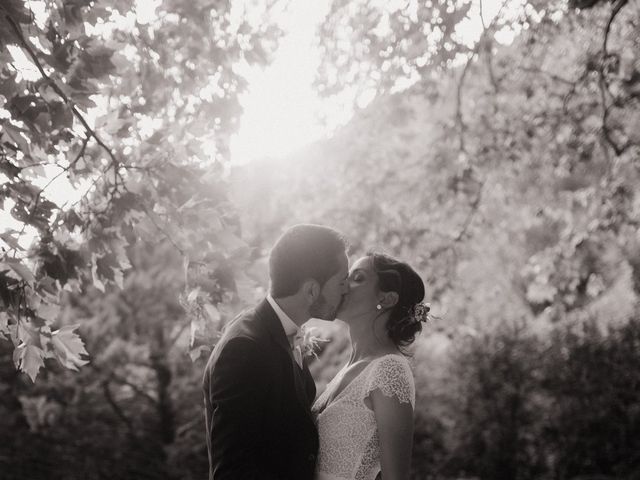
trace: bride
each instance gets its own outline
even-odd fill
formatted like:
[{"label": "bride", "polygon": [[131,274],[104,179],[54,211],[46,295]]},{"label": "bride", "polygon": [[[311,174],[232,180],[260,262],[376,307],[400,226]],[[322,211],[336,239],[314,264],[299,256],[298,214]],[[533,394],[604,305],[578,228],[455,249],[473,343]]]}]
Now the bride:
[{"label": "bride", "polygon": [[413,431],[413,411],[415,400],[415,387],[409,364],[401,349],[411,344],[427,318],[429,307],[421,303],[424,296],[424,285],[418,274],[407,264],[383,254],[374,253],[357,260],[349,274],[349,293],[338,313],[338,318],[346,322],[349,328],[352,350],[350,360],[328,385],[312,407],[319,433],[320,443],[316,471],[316,480],[374,480],[381,471],[383,480],[409,479]]}]

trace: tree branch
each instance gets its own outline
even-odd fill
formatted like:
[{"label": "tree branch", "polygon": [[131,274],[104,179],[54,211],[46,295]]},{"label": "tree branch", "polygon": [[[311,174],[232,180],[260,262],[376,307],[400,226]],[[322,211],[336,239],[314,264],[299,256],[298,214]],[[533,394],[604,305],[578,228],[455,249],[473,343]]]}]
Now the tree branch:
[{"label": "tree branch", "polygon": [[[49,181],[43,188],[39,190],[33,202],[33,207],[30,207],[30,211],[29,216],[26,221],[24,221],[22,229],[18,234],[18,239],[24,234],[27,224],[29,224],[35,215],[38,204],[42,195],[47,188],[62,175],[68,171],[81,158],[85,151],[88,142],[90,138],[88,135],[84,140],[80,151],[74,160],[66,167],[62,167],[56,164],[58,166],[63,169],[59,173],[49,180]],[[13,252],[14,259],[18,250],[14,246],[9,252],[9,253]],[[26,167],[20,168],[22,169],[32,167],[35,165],[31,165]]]},{"label": "tree branch", "polygon": [[[88,142],[90,137],[86,136],[84,140],[81,149],[79,153],[74,160],[70,163],[68,167],[64,168],[47,183],[43,188],[38,191],[35,198],[33,207],[31,207],[28,219],[24,222],[21,230],[18,235],[18,239],[23,235],[27,224],[32,220],[34,216],[40,199],[45,190],[56,180],[65,173],[81,158],[85,151]],[[17,252],[16,247],[12,247],[12,251],[14,251],[14,259]]]},{"label": "tree branch", "polygon": [[600,75],[600,79],[598,83],[599,87],[603,112],[602,113],[602,130],[604,138],[608,144],[612,147],[616,155],[619,156],[623,154],[630,145],[629,144],[620,146],[613,137],[612,133],[609,128],[608,122],[609,112],[609,106],[607,105],[606,94],[607,89],[606,82],[604,79],[604,73],[601,67]]},{"label": "tree branch", "polygon": [[84,140],[81,148],[78,154],[74,159],[67,167],[63,168],[61,172],[56,175],[38,192],[34,201],[34,205],[31,211],[30,215],[29,220],[32,219],[38,204],[40,198],[42,194],[50,185],[62,175],[70,170],[79,160],[83,156],[90,138],[88,135]]},{"label": "tree branch", "polygon": [[123,385],[130,387],[135,393],[144,398],[148,401],[154,406],[158,406],[158,400],[153,397],[137,386],[125,379],[121,378],[113,373],[112,377],[115,381]]},{"label": "tree branch", "polygon": [[444,252],[450,250],[456,255],[456,245],[462,241],[466,234],[473,220],[479,209],[485,184],[487,180],[485,179],[480,183],[478,192],[470,205],[470,209],[459,231],[455,236],[451,237],[449,242],[442,246],[430,252],[428,256],[432,259]]},{"label": "tree branch", "polygon": [[487,27],[484,19],[483,10],[483,1],[481,0],[479,0],[479,14],[481,22],[482,28],[483,26],[483,31],[486,31]]},{"label": "tree branch", "polygon": [[493,88],[495,94],[499,93],[499,82],[495,74],[492,59],[492,54],[490,50],[490,46],[488,44],[486,51],[487,56],[486,58],[488,74],[490,82]]},{"label": "tree branch", "polygon": [[[489,79],[493,87],[495,93],[498,93],[499,89],[499,84],[495,75],[493,67],[491,47],[491,43],[485,39],[488,37],[486,35],[482,35],[482,40],[485,45],[485,50],[487,55],[486,59]],[[487,26],[484,19],[483,10],[483,0],[479,0],[479,14],[481,22],[483,29],[483,33],[487,31]]]},{"label": "tree branch", "polygon": [[599,86],[602,106],[603,110],[602,115],[602,127],[603,135],[608,144],[612,147],[617,156],[622,155],[631,144],[619,145],[613,136],[608,124],[609,110],[609,105],[607,105],[607,93],[610,93],[605,71],[607,67],[607,63],[611,55],[608,52],[608,40],[612,25],[614,20],[623,7],[627,4],[628,0],[617,0],[613,7],[608,21],[605,28],[602,47],[602,58],[598,69],[599,77]]},{"label": "tree branch", "polygon": [[482,198],[483,191],[486,180],[484,180],[480,183],[478,192],[476,196],[470,206],[470,209],[465,220],[461,229],[458,233],[453,239],[454,242],[460,242],[464,236],[465,236],[472,221],[479,208],[480,203]]},{"label": "tree branch", "polygon": [[[485,27],[482,12],[482,3],[480,3],[480,14],[483,27],[483,30],[471,53],[468,57],[457,85],[456,98],[456,123],[458,126],[459,146],[459,150],[466,153],[466,148],[464,136],[466,130],[466,126],[463,119],[462,110],[462,91],[468,70],[474,58],[478,53],[488,32],[492,29],[503,10],[506,6],[509,0],[504,0],[495,16],[492,20],[489,25]],[[497,83],[494,83],[494,89],[497,89]],[[496,81],[492,78],[492,83]],[[493,74],[492,70],[489,74]]]},{"label": "tree branch", "polygon": [[608,39],[613,22],[616,17],[622,8],[627,4],[628,0],[617,0],[613,7],[611,14],[606,26],[603,41],[603,45],[602,50],[604,59],[606,60],[608,56]]},{"label": "tree branch", "polygon": [[33,48],[23,34],[18,25],[9,14],[5,14],[5,18],[11,26],[20,43],[27,52],[36,66],[42,76],[70,109],[75,117],[78,119],[85,129],[87,134],[91,136],[107,153],[114,164],[118,165],[119,163],[115,155],[109,147],[101,140],[93,129],[89,125],[75,105],[55,82],[49,76],[45,71]]},{"label": "tree branch", "polygon": [[525,72],[538,73],[543,75],[549,78],[559,82],[573,87],[578,83],[575,81],[569,80],[560,76],[544,70],[539,68],[529,67],[517,66],[518,69]]},{"label": "tree branch", "polygon": [[[103,383],[109,384],[113,380],[120,384],[125,385],[129,387],[137,394],[143,397],[147,400],[153,405],[157,406],[158,401],[139,387],[133,384],[127,380],[118,376],[115,373],[111,372],[108,377]],[[105,373],[104,368],[92,362],[90,365],[93,370],[99,373]]]},{"label": "tree branch", "polygon": [[176,243],[168,232],[160,225],[156,222],[155,217],[148,209],[145,205],[141,205],[142,209],[153,224],[169,241],[178,251],[182,256],[186,256],[184,250]]},{"label": "tree branch", "polygon": [[124,423],[127,428],[128,435],[132,440],[136,440],[135,430],[131,421],[124,413],[113,397],[109,388],[109,380],[103,380],[102,385],[104,394],[107,401],[118,418]]},{"label": "tree branch", "polygon": [[456,123],[458,127],[459,150],[466,153],[465,139],[466,125],[465,125],[462,113],[462,93],[464,81],[472,60],[475,55],[475,51],[468,59],[465,65],[457,85],[456,98]]}]

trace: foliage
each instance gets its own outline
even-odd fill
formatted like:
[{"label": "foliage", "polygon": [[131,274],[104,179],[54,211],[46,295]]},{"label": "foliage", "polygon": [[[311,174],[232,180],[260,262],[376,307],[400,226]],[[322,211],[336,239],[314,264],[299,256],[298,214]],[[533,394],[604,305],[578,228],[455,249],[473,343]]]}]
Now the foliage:
[{"label": "foliage", "polygon": [[452,423],[447,436],[447,449],[451,454],[439,467],[439,472],[446,478],[465,476],[493,479],[502,478],[550,478],[567,479],[591,476],[605,478],[635,478],[639,471],[638,455],[638,378],[636,365],[640,358],[637,347],[639,321],[635,316],[619,326],[602,331],[594,321],[555,328],[550,336],[539,337],[524,326],[502,326],[498,332],[469,339],[459,346],[452,360],[450,374],[457,387],[449,390],[447,418]]},{"label": "foliage", "polygon": [[557,332],[553,337],[547,359],[546,373],[543,388],[553,394],[554,400],[549,411],[545,435],[548,450],[553,453],[554,468],[558,478],[569,478],[592,475],[607,475],[617,478],[635,478],[640,471],[640,458],[638,454],[640,431],[640,405],[638,401],[640,390],[639,362],[640,324],[637,316],[622,325],[602,332],[595,322],[587,323],[580,327]]},{"label": "foliage", "polygon": [[466,17],[472,5],[468,0],[446,0],[430,2],[388,2],[365,0],[352,1],[336,0],[331,3],[331,9],[321,27],[320,39],[323,55],[317,82],[320,92],[328,95],[338,93],[348,85],[356,85],[360,91],[373,90],[377,93],[389,91],[402,79],[420,78],[427,75],[432,70],[450,66],[457,54],[468,50],[455,30]]},{"label": "foliage", "polygon": [[[279,33],[274,23],[262,18],[270,4],[252,13],[253,22],[241,7],[232,8],[230,2],[166,0],[155,2],[155,15],[146,20],[122,0],[103,2],[48,0],[41,2],[9,0],[0,4],[0,180],[0,206],[11,215],[14,226],[0,232],[3,244],[0,262],[0,332],[15,344],[15,365],[34,379],[48,357],[73,370],[86,362],[86,353],[73,328],[56,330],[66,291],[81,292],[88,277],[103,292],[113,285],[123,286],[123,273],[131,266],[126,247],[137,242],[168,242],[186,258],[186,267],[192,264],[211,273],[213,282],[221,269],[227,272],[227,284],[218,283],[217,296],[186,295],[191,311],[209,305],[210,312],[233,281],[234,264],[243,262],[247,252],[239,238],[223,178],[230,134],[235,130],[240,112],[238,97],[246,86],[236,67],[239,62],[267,62]],[[63,205],[49,190],[64,188],[72,194]],[[40,6],[38,16],[30,9]],[[20,51],[28,60],[20,61]]]},{"label": "foliage", "polygon": [[442,468],[451,475],[476,476],[483,478],[504,478],[523,479],[538,478],[545,473],[545,452],[542,433],[544,413],[548,408],[547,399],[541,393],[539,386],[542,373],[542,349],[539,340],[526,331],[525,325],[501,325],[497,331],[461,341],[452,359],[453,367],[451,373],[458,387],[450,391],[456,424],[450,433],[452,448],[451,456]]},{"label": "foliage", "polygon": [[[83,295],[69,294],[62,317],[67,321],[83,317],[81,333],[92,356],[91,364],[77,373],[65,371],[61,366],[49,365],[34,388],[28,381],[21,381],[8,367],[4,372],[2,385],[12,385],[3,397],[4,418],[15,423],[11,430],[2,425],[2,432],[13,432],[4,444],[0,457],[12,459],[2,466],[3,478],[44,478],[40,468],[47,471],[46,478],[201,478],[208,470],[202,421],[200,381],[206,355],[192,361],[187,352],[191,334],[191,323],[178,301],[176,293],[182,282],[182,260],[170,245],[164,244],[151,251],[144,246],[131,247],[127,257],[132,259],[133,267],[125,276],[123,289],[108,287],[105,293],[89,286]],[[33,447],[25,448],[21,442],[37,442]],[[6,345],[2,351],[10,354]]]}]

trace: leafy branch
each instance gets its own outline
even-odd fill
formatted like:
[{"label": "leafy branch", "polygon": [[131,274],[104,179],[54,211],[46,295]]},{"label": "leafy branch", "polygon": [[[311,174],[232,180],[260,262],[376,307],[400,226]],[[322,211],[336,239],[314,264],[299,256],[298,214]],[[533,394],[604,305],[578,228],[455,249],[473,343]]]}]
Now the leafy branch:
[{"label": "leafy branch", "polygon": [[621,10],[628,2],[628,0],[617,0],[614,4],[610,17],[605,28],[603,40],[602,52],[605,59],[608,57],[608,40],[611,28],[612,25],[616,17]]},{"label": "leafy branch", "polygon": [[187,256],[185,252],[177,243],[173,238],[156,220],[156,215],[149,210],[147,206],[143,205],[141,207],[147,217],[151,222],[169,241],[178,252],[184,257]]},{"label": "leafy branch", "polygon": [[84,155],[90,137],[88,135],[83,141],[81,148],[79,152],[74,159],[68,166],[63,168],[58,174],[51,178],[47,184],[40,190],[38,192],[34,200],[34,205],[31,210],[30,218],[34,216],[40,198],[46,189],[52,184],[61,176],[69,171]]},{"label": "leafy branch", "polygon": [[50,76],[45,71],[35,51],[23,34],[20,28],[11,16],[7,13],[5,17],[8,22],[11,26],[20,43],[29,55],[43,78],[63,100],[65,104],[69,107],[75,118],[82,124],[85,129],[87,134],[94,138],[98,145],[105,150],[115,165],[120,164],[112,150],[106,145],[89,125],[86,120],[74,104]]},{"label": "leafy branch", "polygon": [[487,179],[483,179],[478,186],[478,191],[469,205],[469,209],[460,229],[456,234],[449,238],[449,242],[429,252],[428,257],[432,259],[447,251],[453,251],[455,255],[457,245],[464,239],[472,222],[479,210],[483,193]]},{"label": "leafy branch", "polygon": [[[26,229],[26,226],[31,223],[36,213],[38,205],[43,194],[58,178],[69,171],[83,156],[86,150],[87,145],[90,138],[88,135],[83,141],[80,151],[74,159],[67,167],[63,167],[56,163],[55,165],[61,168],[61,171],[49,180],[47,184],[38,191],[33,201],[33,206],[31,206],[29,216],[23,224],[22,228],[18,234],[18,238],[22,237]],[[15,258],[19,247],[16,243],[5,255],[13,254],[13,258]]]},{"label": "leafy branch", "polygon": [[[46,72],[37,55],[35,50],[24,36],[19,26],[7,12],[4,16],[11,26],[20,43],[28,53],[43,78],[61,98],[85,129],[87,136],[84,141],[80,152],[68,168],[64,170],[54,177],[42,190],[43,191],[61,175],[79,160],[84,153],[88,140],[92,137],[96,142],[107,154],[110,157],[111,161],[103,171],[92,183],[86,193],[90,191],[110,168],[114,168],[114,184],[111,190],[112,197],[117,193],[118,187],[118,179],[120,179],[122,186],[126,189],[120,173],[121,164],[114,153],[90,126],[84,117],[72,101]],[[180,248],[166,230],[161,227],[149,213],[147,209],[143,209],[151,221],[156,227],[170,242],[180,253],[184,255],[184,250]],[[33,211],[35,211],[35,205]]]},{"label": "leafy branch", "polygon": [[[490,23],[486,27],[483,16],[482,1],[480,7],[480,16],[483,27],[483,30],[478,41],[476,43],[468,56],[457,84],[456,93],[456,102],[455,117],[458,128],[458,142],[460,151],[466,153],[465,137],[466,125],[464,122],[462,111],[462,96],[465,80],[469,69],[473,61],[478,54],[481,48],[485,43],[486,36],[492,30],[509,0],[504,0],[495,16]],[[490,71],[493,86],[497,90],[497,83],[493,75],[491,63]]]},{"label": "leafy branch", "polygon": [[602,55],[600,64],[598,69],[599,81],[600,98],[602,105],[602,129],[604,138],[608,144],[612,147],[617,156],[622,155],[631,145],[630,141],[624,145],[620,145],[613,137],[609,124],[609,117],[610,105],[607,104],[607,93],[610,93],[606,70],[611,58],[616,58],[617,55],[608,53],[608,43],[612,25],[615,19],[621,10],[628,2],[628,0],[617,0],[614,4],[610,15],[604,30],[602,45]]}]

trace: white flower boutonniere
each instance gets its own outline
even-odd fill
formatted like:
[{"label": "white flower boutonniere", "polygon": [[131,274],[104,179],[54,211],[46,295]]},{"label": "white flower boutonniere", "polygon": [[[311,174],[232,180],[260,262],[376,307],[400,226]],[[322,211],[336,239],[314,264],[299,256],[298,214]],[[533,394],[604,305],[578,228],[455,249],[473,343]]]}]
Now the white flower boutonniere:
[{"label": "white flower boutonniere", "polygon": [[324,339],[315,335],[317,328],[309,328],[302,326],[298,333],[294,338],[294,357],[300,366],[302,365],[302,359],[306,357],[315,356],[317,359],[317,354],[320,349],[322,344],[331,341],[328,339]]}]

